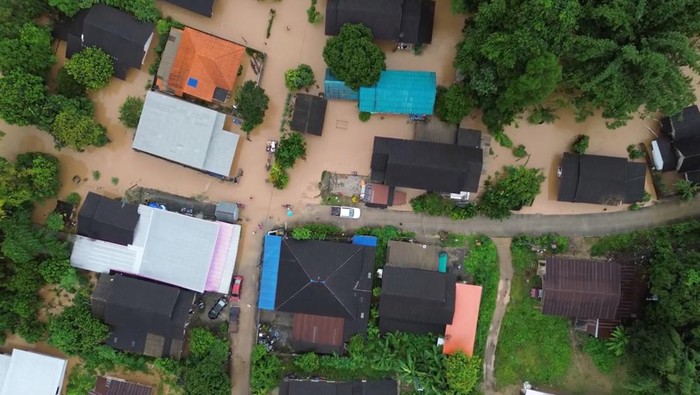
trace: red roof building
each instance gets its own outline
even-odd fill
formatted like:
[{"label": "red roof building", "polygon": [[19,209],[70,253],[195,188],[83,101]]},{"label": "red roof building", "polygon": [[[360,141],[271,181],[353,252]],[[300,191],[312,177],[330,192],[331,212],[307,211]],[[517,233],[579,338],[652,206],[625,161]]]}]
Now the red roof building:
[{"label": "red roof building", "polygon": [[446,325],[445,336],[445,341],[443,347],[443,353],[451,355],[461,351],[467,355],[472,356],[476,337],[478,320],[482,290],[481,286],[457,283],[456,285],[455,308],[453,319],[451,324]]}]

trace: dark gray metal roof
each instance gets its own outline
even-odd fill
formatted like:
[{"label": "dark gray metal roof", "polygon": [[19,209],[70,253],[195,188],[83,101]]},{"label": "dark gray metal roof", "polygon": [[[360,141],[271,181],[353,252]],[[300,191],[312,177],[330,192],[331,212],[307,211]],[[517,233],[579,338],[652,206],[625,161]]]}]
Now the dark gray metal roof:
[{"label": "dark gray metal roof", "polygon": [[666,135],[671,136],[674,141],[679,141],[684,139],[696,137],[700,136],[700,111],[696,105],[692,105],[683,109],[681,113],[668,117],[664,117],[661,122],[662,126],[662,130]]},{"label": "dark gray metal roof", "polygon": [[394,395],[398,394],[398,387],[396,382],[392,380],[364,381],[344,382],[340,382],[313,380],[299,380],[285,379],[280,383],[279,390],[279,395],[383,395]]},{"label": "dark gray metal roof", "polygon": [[291,130],[303,133],[309,133],[314,135],[321,136],[322,134],[325,118],[327,104],[327,100],[317,96],[300,93],[296,95],[293,114],[290,126]]},{"label": "dark gray metal roof", "polygon": [[78,234],[89,238],[101,240],[123,245],[127,245],[133,243],[135,229],[139,219],[138,206],[112,199],[90,192],[89,192],[79,212],[78,221]]},{"label": "dark gray metal roof", "polygon": [[165,1],[173,4],[206,17],[211,17],[213,14],[213,9],[215,0],[165,0]]}]

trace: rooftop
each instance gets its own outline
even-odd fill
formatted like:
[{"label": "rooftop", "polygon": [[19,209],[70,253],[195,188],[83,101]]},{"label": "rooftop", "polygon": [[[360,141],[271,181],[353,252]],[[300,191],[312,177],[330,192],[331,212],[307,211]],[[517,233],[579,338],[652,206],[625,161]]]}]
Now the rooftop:
[{"label": "rooftop", "polygon": [[87,395],[152,395],[153,391],[153,387],[130,382],[122,379],[112,377],[98,376],[96,381],[95,388]]},{"label": "rooftop", "polygon": [[139,219],[138,206],[113,199],[91,192],[89,192],[79,212],[77,233],[82,236],[107,241],[118,244],[127,245],[133,242],[135,229]]},{"label": "rooftop", "polygon": [[398,267],[419,269],[426,270],[438,270],[438,258],[441,249],[437,246],[415,243],[404,242],[392,240],[388,242],[387,261],[387,265]]},{"label": "rooftop", "polygon": [[14,349],[11,355],[0,354],[0,395],[30,394],[35,395],[53,395],[61,393],[67,366],[67,360],[48,356],[37,353]]},{"label": "rooftop", "polygon": [[359,92],[359,108],[361,112],[378,113],[429,115],[433,114],[436,95],[436,72],[419,71],[387,70],[381,72],[380,78],[376,85],[371,87],[360,87]]},{"label": "rooftop", "polygon": [[217,176],[222,177],[229,177],[239,138],[237,134],[224,130],[225,114],[163,94],[148,91],[142,114],[137,128],[132,147],[137,150]]},{"label": "rooftop", "polygon": [[467,356],[472,356],[477,332],[478,320],[482,290],[481,286],[457,283],[456,288],[455,309],[453,318],[451,324],[446,325],[445,334],[445,342],[443,346],[443,353],[451,355],[460,351],[464,352]]},{"label": "rooftop", "polygon": [[316,395],[394,395],[398,394],[398,387],[396,382],[392,380],[372,381],[336,382],[332,381],[310,380],[299,380],[285,379],[280,383],[279,390],[279,395],[307,395],[311,394]]},{"label": "rooftop", "polygon": [[303,133],[307,133],[319,136],[322,135],[326,112],[327,100],[318,96],[299,93],[295,95],[294,105],[294,109],[290,126],[291,130]]},{"label": "rooftop", "polygon": [[178,6],[201,15],[207,17],[212,17],[215,0],[164,0],[167,2]]},{"label": "rooftop", "polygon": [[661,119],[662,131],[664,134],[670,137],[675,141],[683,140],[687,138],[691,138],[700,136],[700,111],[696,105],[685,107],[681,113],[665,117]]}]

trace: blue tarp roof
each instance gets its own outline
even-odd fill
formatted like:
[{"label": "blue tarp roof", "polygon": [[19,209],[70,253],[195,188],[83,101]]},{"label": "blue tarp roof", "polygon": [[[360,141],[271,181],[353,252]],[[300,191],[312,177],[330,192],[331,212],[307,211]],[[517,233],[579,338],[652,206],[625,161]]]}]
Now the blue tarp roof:
[{"label": "blue tarp roof", "polygon": [[268,310],[274,310],[279,267],[282,236],[266,235],[264,241],[264,245],[262,271],[260,282],[260,288],[258,304],[258,308]]},{"label": "blue tarp roof", "polygon": [[359,108],[361,112],[401,114],[428,115],[433,114],[436,92],[436,72],[388,70],[382,72],[378,83],[372,87],[361,87],[359,91]]},{"label": "blue tarp roof", "polygon": [[344,82],[333,75],[330,69],[326,69],[326,72],[324,82],[324,97],[328,100],[342,100],[357,101],[359,96],[359,92],[351,89]]},{"label": "blue tarp roof", "polygon": [[352,244],[357,245],[363,246],[376,247],[377,245],[377,238],[373,236],[359,235],[354,235],[352,239]]}]

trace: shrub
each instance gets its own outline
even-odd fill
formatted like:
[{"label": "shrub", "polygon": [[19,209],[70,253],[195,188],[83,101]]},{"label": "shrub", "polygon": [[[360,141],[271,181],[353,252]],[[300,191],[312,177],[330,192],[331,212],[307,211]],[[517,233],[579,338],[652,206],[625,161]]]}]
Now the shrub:
[{"label": "shrub", "polygon": [[117,177],[112,177],[111,179],[111,183],[116,186],[119,182],[119,178]]},{"label": "shrub", "polygon": [[138,125],[142,111],[144,103],[143,99],[139,98],[140,97],[129,96],[125,101],[120,108],[120,114],[119,119],[124,126],[128,128],[136,128]]},{"label": "shrub", "polygon": [[496,173],[495,178],[486,179],[484,191],[478,204],[479,211],[490,218],[497,219],[508,218],[511,214],[511,210],[518,210],[523,206],[531,203],[540,192],[541,188],[541,184],[545,179],[545,177],[540,169],[533,169],[522,166],[506,166],[500,171]]},{"label": "shrub", "polygon": [[513,147],[513,143],[511,139],[503,132],[497,132],[492,134],[494,138],[499,144],[500,145],[505,148],[511,148]]},{"label": "shrub", "polygon": [[583,344],[583,351],[590,355],[595,365],[600,372],[605,373],[611,372],[617,360],[617,358],[613,352],[608,349],[607,345],[603,340],[587,336]]},{"label": "shrub", "polygon": [[320,12],[316,10],[316,6],[317,0],[311,0],[311,4],[309,8],[305,11],[307,11],[307,19],[309,23],[314,24],[318,24],[323,20],[323,16]]},{"label": "shrub", "polygon": [[631,144],[627,147],[627,151],[630,159],[637,159],[645,156],[646,155],[645,151],[642,150],[638,148],[638,146],[634,144]]},{"label": "shrub", "polygon": [[360,111],[359,116],[360,121],[365,122],[369,121],[371,117],[372,114],[369,112],[361,112]]},{"label": "shrub", "polygon": [[589,143],[590,137],[586,135],[578,135],[576,139],[573,143],[571,147],[571,151],[574,153],[581,155],[585,154],[586,151],[589,145]]},{"label": "shrub", "polygon": [[76,192],[71,192],[71,193],[67,195],[65,201],[75,206],[79,205],[81,200],[81,195]]},{"label": "shrub", "polygon": [[64,67],[59,70],[56,79],[56,94],[64,96],[68,98],[73,98],[85,96],[86,92],[86,87],[75,80],[75,79]]},{"label": "shrub", "polygon": [[462,84],[454,84],[447,88],[439,87],[437,91],[435,103],[434,114],[443,121],[454,124],[459,124],[470,112],[474,104],[467,91],[466,87]]},{"label": "shrub", "polygon": [[101,176],[101,172],[98,170],[93,170],[92,172],[92,176],[95,181],[97,181],[99,180]]},{"label": "shrub", "polygon": [[62,215],[58,213],[54,212],[50,214],[49,214],[46,221],[46,226],[49,230],[56,231],[56,232],[61,231],[64,227],[64,219]]},{"label": "shrub", "polygon": [[250,390],[253,395],[266,395],[272,390],[278,386],[282,370],[282,365],[280,359],[275,355],[269,353],[263,345],[258,344],[254,346],[251,358],[251,369]]},{"label": "shrub", "polygon": [[696,195],[700,189],[698,185],[690,181],[686,180],[680,180],[674,185],[676,190],[683,200],[692,200]]},{"label": "shrub", "polygon": [[244,121],[240,129],[248,133],[263,122],[265,113],[269,105],[269,99],[264,90],[253,81],[246,81],[237,92],[235,96],[235,101],[237,105],[237,111],[239,115]]},{"label": "shrub", "polygon": [[297,159],[305,159],[306,153],[306,143],[304,138],[299,132],[291,132],[283,135],[281,139],[278,147],[275,153],[275,158],[276,162],[281,168],[285,169],[293,167]]},{"label": "shrub", "polygon": [[518,158],[522,158],[528,155],[528,154],[524,145],[520,144],[512,149],[512,152],[514,156]]},{"label": "shrub", "polygon": [[547,107],[537,106],[530,113],[527,119],[529,123],[534,124],[553,123],[558,117],[554,114],[553,110]]},{"label": "shrub", "polygon": [[332,224],[314,223],[309,223],[292,230],[292,238],[298,240],[325,240],[328,236],[341,234],[342,230],[338,227]]},{"label": "shrub", "polygon": [[289,180],[289,176],[286,169],[282,168],[277,162],[271,168],[269,175],[270,181],[275,188],[280,189],[284,189],[288,184]]},{"label": "shrub", "polygon": [[68,73],[79,83],[90,89],[96,90],[104,87],[108,85],[113,74],[114,69],[111,57],[100,49],[95,47],[88,47],[74,55],[66,62],[65,67]]},{"label": "shrub", "polygon": [[316,83],[313,69],[309,65],[305,64],[301,64],[296,68],[287,70],[284,75],[285,82],[285,86],[291,91],[297,90],[311,86]]},{"label": "shrub", "polygon": [[319,356],[313,352],[309,352],[295,359],[294,362],[295,367],[306,373],[310,374],[315,372],[319,369],[320,363]]},{"label": "shrub", "polygon": [[294,228],[292,231],[292,238],[296,240],[307,240],[311,239],[312,234],[310,229],[303,227],[299,227],[301,228]]}]

